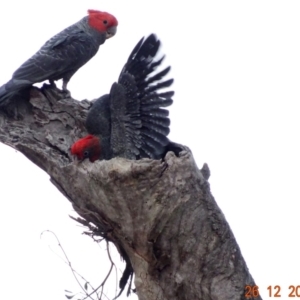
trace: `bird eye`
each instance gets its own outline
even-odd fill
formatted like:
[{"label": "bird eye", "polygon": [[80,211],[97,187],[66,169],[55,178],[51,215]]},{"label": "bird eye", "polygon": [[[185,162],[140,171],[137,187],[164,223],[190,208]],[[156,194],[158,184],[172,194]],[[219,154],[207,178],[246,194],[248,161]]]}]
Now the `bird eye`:
[{"label": "bird eye", "polygon": [[103,20],[103,24],[107,25],[106,24],[109,22],[107,20]]},{"label": "bird eye", "polygon": [[85,159],[86,158],[89,157],[89,151],[85,151],[84,154]]}]

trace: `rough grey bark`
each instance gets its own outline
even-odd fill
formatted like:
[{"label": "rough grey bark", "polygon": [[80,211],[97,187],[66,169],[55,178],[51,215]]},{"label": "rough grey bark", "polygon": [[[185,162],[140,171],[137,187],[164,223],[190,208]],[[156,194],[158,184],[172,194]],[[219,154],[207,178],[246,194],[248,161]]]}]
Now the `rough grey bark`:
[{"label": "rough grey bark", "polygon": [[164,161],[146,159],[135,161],[118,158],[107,161],[98,161],[92,164],[88,160],[78,164],[73,162],[69,152],[70,145],[85,134],[84,122],[90,103],[86,101],[79,102],[73,99],[61,99],[61,94],[56,90],[45,85],[41,90],[36,88],[30,89],[30,102],[23,96],[13,102],[10,109],[6,109],[9,113],[0,110],[0,141],[23,153],[26,157],[49,174],[52,182],[72,203],[80,217],[80,221],[93,227],[94,233],[104,236],[115,245],[134,270],[136,290],[140,300],[177,300],[181,299],[224,300],[245,299],[245,285],[255,285],[229,226],[211,194],[208,181],[209,173],[207,166],[199,170],[189,149],[185,148],[178,157],[169,151]]}]

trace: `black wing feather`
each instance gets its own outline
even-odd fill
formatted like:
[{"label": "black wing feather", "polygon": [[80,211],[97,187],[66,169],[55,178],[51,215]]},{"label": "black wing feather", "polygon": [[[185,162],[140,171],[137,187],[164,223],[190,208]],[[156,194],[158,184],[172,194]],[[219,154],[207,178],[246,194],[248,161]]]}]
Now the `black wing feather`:
[{"label": "black wing feather", "polygon": [[156,158],[161,158],[169,142],[168,138],[170,122],[168,110],[161,107],[169,107],[172,103],[173,91],[166,91],[160,92],[160,90],[170,87],[174,79],[162,80],[170,72],[170,66],[154,74],[155,69],[160,66],[165,56],[158,58],[157,56],[160,46],[160,42],[154,34],[152,34],[146,38],[141,39],[134,48],[120,74],[118,82],[113,85],[110,96],[111,114],[111,125],[112,129],[111,146],[114,156],[120,156],[132,159],[137,159],[145,157]]}]

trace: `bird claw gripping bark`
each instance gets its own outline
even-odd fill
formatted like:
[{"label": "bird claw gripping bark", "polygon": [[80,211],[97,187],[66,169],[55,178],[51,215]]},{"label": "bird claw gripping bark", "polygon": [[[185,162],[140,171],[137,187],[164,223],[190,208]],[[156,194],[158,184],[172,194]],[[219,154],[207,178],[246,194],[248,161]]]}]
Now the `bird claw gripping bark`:
[{"label": "bird claw gripping bark", "polygon": [[63,96],[65,99],[70,98],[71,98],[71,92],[70,91],[66,89],[67,90],[62,89],[64,90],[61,90],[61,92]]}]

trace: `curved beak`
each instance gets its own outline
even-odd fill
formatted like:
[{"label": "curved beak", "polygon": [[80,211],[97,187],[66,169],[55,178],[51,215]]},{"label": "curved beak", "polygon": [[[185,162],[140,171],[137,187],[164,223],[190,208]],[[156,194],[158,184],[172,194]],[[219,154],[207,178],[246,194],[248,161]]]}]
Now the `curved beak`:
[{"label": "curved beak", "polygon": [[112,37],[116,34],[117,31],[117,27],[115,26],[111,27],[106,31],[106,39],[108,39]]},{"label": "curved beak", "polygon": [[79,158],[75,155],[72,155],[72,162],[77,166],[84,160],[77,159]]}]

